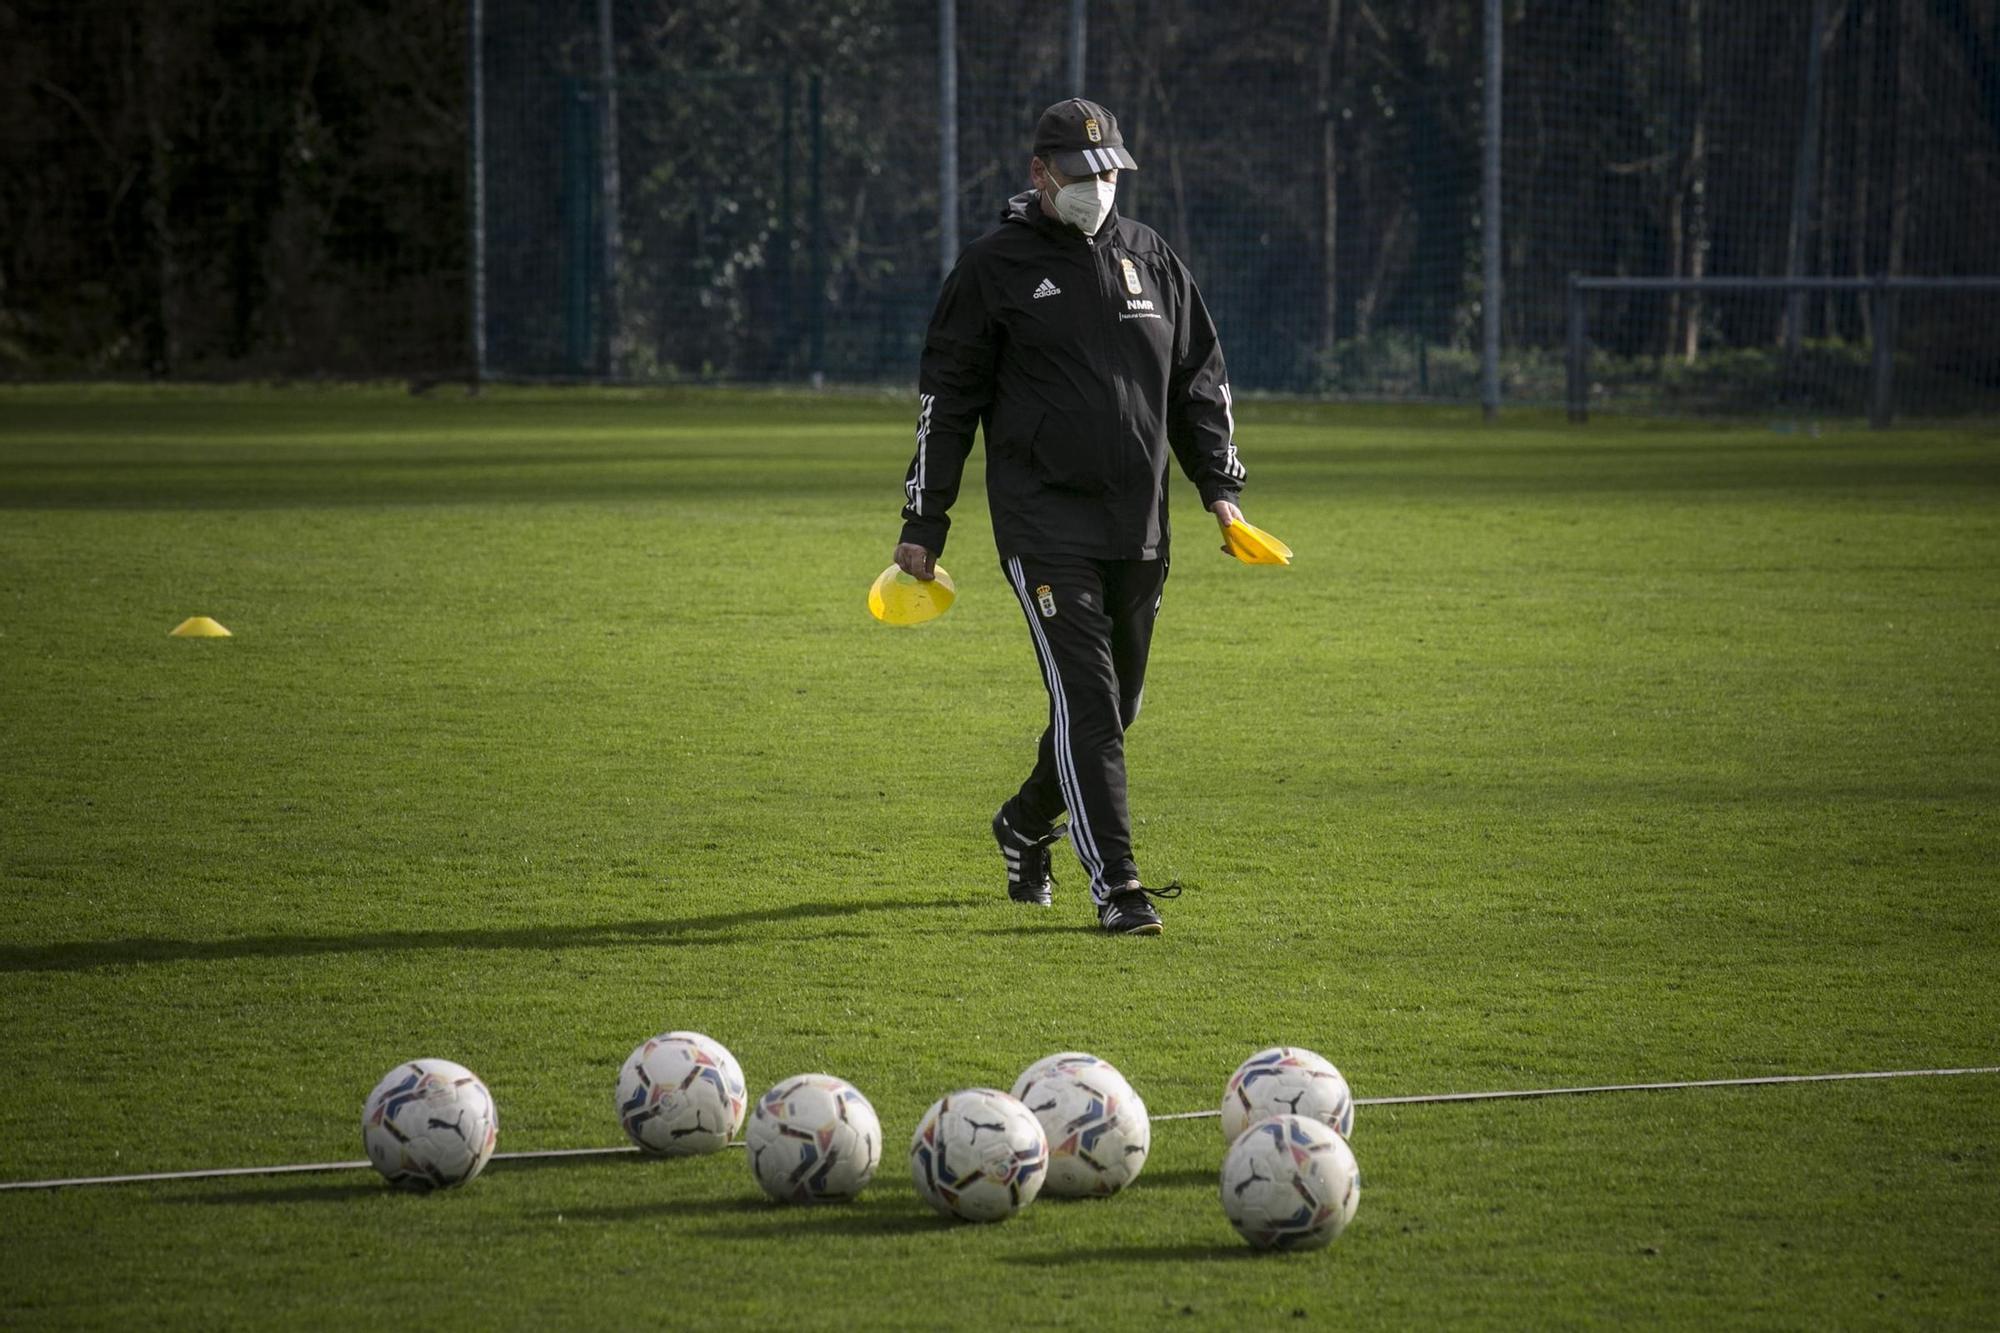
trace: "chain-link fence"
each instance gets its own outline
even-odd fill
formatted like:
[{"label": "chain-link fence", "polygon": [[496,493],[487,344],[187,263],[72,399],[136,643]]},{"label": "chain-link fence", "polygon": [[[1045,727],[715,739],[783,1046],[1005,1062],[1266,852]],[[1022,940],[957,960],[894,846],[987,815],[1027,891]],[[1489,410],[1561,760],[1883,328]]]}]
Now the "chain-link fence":
[{"label": "chain-link fence", "polygon": [[[1039,109],[1079,87],[1114,109],[1143,167],[1121,181],[1120,208],[1158,227],[1192,265],[1218,318],[1237,384],[1255,390],[1473,401],[1480,371],[1483,97],[1481,6],[1458,0],[1300,0],[1231,8],[1158,0],[813,7],[816,23],[769,2],[650,35],[641,9],[615,10],[610,80],[586,4],[569,13],[523,0],[491,0],[495,27],[536,30],[507,77],[536,79],[563,107],[526,116],[528,138],[493,138],[494,222],[533,215],[513,233],[540,273],[511,287],[520,311],[494,308],[494,372],[654,377],[908,379],[937,277],[940,230],[975,236],[1025,182],[1028,132]],[[1510,0],[1504,14],[1501,372],[1511,401],[1562,401],[1571,276],[1977,275],[2000,267],[1985,219],[2000,205],[2000,26],[1991,9],[1937,0]],[[1857,410],[1869,394],[1874,307],[1846,296],[1591,289],[1589,375],[1593,402],[1673,408]],[[2000,298],[1967,290],[1901,298],[1896,350],[1907,398],[1928,411],[2000,404]],[[602,226],[604,127],[615,100],[618,227]],[[550,227],[548,178],[509,165],[522,155],[563,162],[561,224]],[[939,150],[948,133],[956,151],[955,195],[940,209]],[[940,78],[945,21],[956,23],[950,84]],[[547,332],[513,356],[508,336],[531,327]]]},{"label": "chain-link fence", "polygon": [[[910,382],[945,250],[983,231],[1026,180],[1029,133],[1041,107],[1080,90],[1113,108],[1142,167],[1121,180],[1120,208],[1161,230],[1189,262],[1214,310],[1239,390],[1476,402],[1485,308],[1486,7],[1475,0],[1268,0],[1228,7],[1187,0],[736,0],[420,0],[343,17],[310,0],[203,9],[195,22],[165,0],[81,1],[1,10],[0,369],[3,374],[471,373],[500,378]],[[1506,402],[1563,403],[1580,377],[1589,404],[1677,410],[1863,411],[1886,356],[1905,414],[2000,409],[2000,296],[1970,284],[1906,291],[1885,307],[1863,287],[1713,291],[1711,278],[1967,278],[2000,272],[2000,3],[1978,0],[1502,0],[1499,363]],[[1580,359],[1569,346],[1579,292],[1588,342]],[[1677,281],[1573,285],[1572,277]]]}]

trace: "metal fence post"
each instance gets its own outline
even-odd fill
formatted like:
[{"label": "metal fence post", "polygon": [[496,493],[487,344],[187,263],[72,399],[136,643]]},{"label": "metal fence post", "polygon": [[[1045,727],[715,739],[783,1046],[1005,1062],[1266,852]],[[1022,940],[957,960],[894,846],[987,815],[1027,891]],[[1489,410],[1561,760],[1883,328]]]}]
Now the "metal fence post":
[{"label": "metal fence post", "polygon": [[782,362],[778,372],[787,378],[795,378],[798,370],[797,265],[799,242],[795,203],[795,178],[796,141],[794,106],[796,96],[793,67],[788,61],[781,79],[780,230],[783,261],[781,293]]},{"label": "metal fence post", "polygon": [[468,27],[468,99],[469,103],[468,180],[469,328],[472,358],[471,387],[476,394],[487,377],[487,281],[486,266],[487,226],[484,93],[484,43],[483,0],[469,0]]},{"label": "metal fence post", "polygon": [[[1793,280],[1802,276],[1808,239],[1810,201],[1815,195],[1815,175],[1818,168],[1824,35],[1826,30],[1827,0],[1812,0],[1809,14],[1805,98],[1794,173],[1786,249],[1786,277]],[[1788,380],[1794,373],[1805,321],[1806,293],[1796,288],[1787,293],[1782,334]]]},{"label": "metal fence post", "polygon": [[958,186],[958,152],[956,34],[956,0],[939,0],[939,46],[938,50],[940,171],[939,178],[939,278],[946,276],[955,264],[959,249]]},{"label": "metal fence post", "polygon": [[1088,19],[1088,0],[1070,0],[1068,25],[1068,51],[1069,79],[1072,96],[1083,98],[1086,94],[1086,66]]},{"label": "metal fence post", "polygon": [[1573,272],[1570,276],[1570,338],[1564,362],[1564,384],[1570,405],[1570,420],[1590,420],[1590,385],[1586,379],[1586,335],[1584,331],[1584,277]]},{"label": "metal fence post", "polygon": [[809,105],[811,160],[810,188],[811,210],[810,234],[811,238],[810,272],[812,284],[809,307],[810,331],[810,376],[814,388],[822,387],[825,375],[825,320],[827,299],[825,290],[826,236],[824,213],[824,153],[823,74],[815,71],[809,81]]},{"label": "metal fence post", "polygon": [[560,82],[562,162],[560,177],[562,280],[564,319],[564,373],[579,377],[589,377],[595,371],[593,309],[598,288],[600,252],[595,231],[598,176],[596,157],[594,103],[580,78],[565,75]]},{"label": "metal fence post", "polygon": [[1568,307],[1566,361],[1566,392],[1569,421],[1580,423],[1588,420],[1587,347],[1585,291],[1579,274],[1571,273],[1568,282]]},{"label": "metal fence post", "polygon": [[1873,337],[1871,351],[1872,383],[1869,420],[1872,429],[1887,429],[1892,421],[1895,296],[1884,280],[1878,278],[1869,298],[1874,303],[1871,315]]},{"label": "metal fence post", "polygon": [[617,65],[613,18],[613,0],[598,0],[598,97],[595,154],[599,177],[597,203],[599,243],[596,321],[598,325],[594,372],[602,378],[615,379],[621,374],[622,349],[620,286],[623,273],[620,194],[621,180],[617,102]]},{"label": "metal fence post", "polygon": [[1481,221],[1483,248],[1481,390],[1483,417],[1489,422],[1497,419],[1500,408],[1500,374],[1499,360],[1502,302],[1501,196],[1502,184],[1501,140],[1503,124],[1501,90],[1502,66],[1502,0],[1487,0],[1485,11],[1485,134]]}]

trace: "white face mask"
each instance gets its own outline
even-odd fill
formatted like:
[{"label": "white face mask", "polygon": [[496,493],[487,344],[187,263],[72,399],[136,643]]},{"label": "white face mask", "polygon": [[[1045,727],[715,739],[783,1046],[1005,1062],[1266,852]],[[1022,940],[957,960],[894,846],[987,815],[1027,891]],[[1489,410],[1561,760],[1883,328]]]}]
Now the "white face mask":
[{"label": "white face mask", "polygon": [[1088,235],[1095,235],[1112,209],[1116,192],[1116,184],[1093,177],[1063,186],[1054,194],[1054,207],[1058,217]]}]

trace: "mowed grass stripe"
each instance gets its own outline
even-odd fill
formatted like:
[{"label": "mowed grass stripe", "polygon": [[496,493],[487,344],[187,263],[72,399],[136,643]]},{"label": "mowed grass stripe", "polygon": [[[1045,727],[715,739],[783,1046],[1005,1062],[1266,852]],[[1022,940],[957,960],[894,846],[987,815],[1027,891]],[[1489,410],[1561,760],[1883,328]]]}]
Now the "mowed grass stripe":
[{"label": "mowed grass stripe", "polygon": [[[1132,1196],[980,1230],[939,1228],[899,1176],[900,1135],[948,1087],[1000,1083],[1048,1050],[1084,1047],[1118,1063],[1155,1108],[1208,1106],[1244,1054],[1291,1041],[1334,1058],[1360,1095],[1992,1062],[2000,1012],[1992,865],[2000,862],[2000,517],[1991,431],[1776,433],[1760,425],[1510,421],[1490,432],[1462,413],[1250,404],[1241,412],[1249,516],[1298,549],[1291,570],[1247,570],[1222,557],[1186,486],[1144,718],[1129,737],[1141,864],[1189,884],[1159,942],[1100,939],[1066,860],[1056,910],[1023,916],[1002,900],[985,820],[1025,769],[1044,706],[1016,606],[992,557],[975,454],[947,552],[961,602],[937,625],[898,634],[868,621],[861,596],[892,545],[914,418],[903,402],[829,396],[622,394],[31,390],[0,395],[0,1000],[6,1008],[0,1166],[13,1179],[353,1155],[359,1102],[384,1068],[422,1053],[462,1060],[495,1089],[504,1145],[602,1145],[618,1061],[650,1031],[696,1026],[729,1043],[755,1086],[813,1068],[852,1079],[881,1111],[891,1159],[862,1207],[803,1217],[764,1209],[740,1164],[513,1172],[416,1206],[370,1189],[146,1187],[128,1203],[6,1202],[0,1310],[40,1322],[376,1322],[421,1296],[475,1323],[578,1322],[628,1310],[664,1261],[725,1324],[805,1310],[888,1326],[1049,1322],[1048,1273],[1077,1319],[1336,1317],[1357,1322],[1813,1318],[1965,1323],[1993,1304],[1993,1094],[1980,1082],[1717,1094],[1723,1106],[1638,1099],[1430,1119],[1383,1107],[1356,1134],[1369,1194],[1332,1254],[1275,1266],[1240,1254],[1212,1199],[1221,1146],[1197,1125],[1172,1133]],[[460,1263],[388,1241],[412,1226],[449,1228]],[[165,637],[197,612],[237,632],[207,644]]]}]

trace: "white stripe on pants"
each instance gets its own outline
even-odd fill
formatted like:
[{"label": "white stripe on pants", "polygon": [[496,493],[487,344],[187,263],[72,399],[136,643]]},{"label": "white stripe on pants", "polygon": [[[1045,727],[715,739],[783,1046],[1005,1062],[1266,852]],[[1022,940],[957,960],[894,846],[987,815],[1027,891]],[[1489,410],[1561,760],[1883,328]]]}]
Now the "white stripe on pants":
[{"label": "white stripe on pants", "polygon": [[1028,621],[1051,699],[1051,723],[1058,781],[1070,814],[1071,836],[1085,870],[1090,876],[1094,898],[1102,891],[1103,863],[1090,829],[1070,747],[1068,706],[1055,656],[1045,636],[1018,557],[1010,557],[1006,566]]}]

